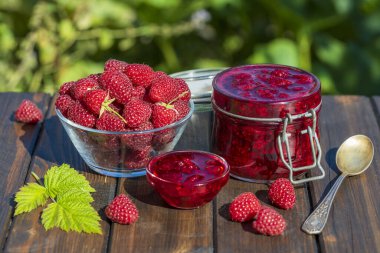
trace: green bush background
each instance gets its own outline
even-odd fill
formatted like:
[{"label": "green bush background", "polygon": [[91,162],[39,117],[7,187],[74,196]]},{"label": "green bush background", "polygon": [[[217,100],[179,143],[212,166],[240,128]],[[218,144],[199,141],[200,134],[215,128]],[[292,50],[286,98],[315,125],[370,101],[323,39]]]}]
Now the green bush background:
[{"label": "green bush background", "polygon": [[335,0],[325,1],[311,0],[259,0],[255,1],[231,0],[131,0],[127,1],[115,0],[57,0],[53,1],[19,0],[0,0],[0,91],[39,91],[53,93],[62,82],[77,79],[91,73],[101,72],[105,61],[109,58],[149,64],[157,70],[162,70],[170,73],[190,69],[223,66],[233,66],[254,63],[280,63],[299,67],[314,72],[321,80],[324,94],[380,94],[380,0]]}]

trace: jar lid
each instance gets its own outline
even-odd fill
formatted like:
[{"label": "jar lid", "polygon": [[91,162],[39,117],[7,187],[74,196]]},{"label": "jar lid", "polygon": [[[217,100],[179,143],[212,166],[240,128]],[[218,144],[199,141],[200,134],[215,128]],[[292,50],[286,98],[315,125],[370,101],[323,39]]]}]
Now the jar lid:
[{"label": "jar lid", "polygon": [[321,92],[320,81],[313,74],[297,68],[283,65],[269,64],[257,64],[234,67],[225,70],[216,75],[212,83],[213,89],[213,101],[214,105],[230,113],[242,116],[260,118],[281,118],[285,117],[287,113],[294,114],[301,114],[306,112],[311,109],[316,108],[321,102]]}]

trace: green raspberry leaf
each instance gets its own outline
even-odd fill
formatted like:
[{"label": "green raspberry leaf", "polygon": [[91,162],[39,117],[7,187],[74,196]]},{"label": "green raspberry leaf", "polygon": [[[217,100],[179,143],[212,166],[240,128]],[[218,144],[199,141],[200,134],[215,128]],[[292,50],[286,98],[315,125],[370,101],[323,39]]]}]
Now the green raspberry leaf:
[{"label": "green raspberry leaf", "polygon": [[42,223],[47,231],[48,230],[54,227],[57,227],[65,231],[71,231],[91,233],[102,234],[101,226],[99,222],[100,218],[98,214],[94,208],[88,203],[84,203],[75,201],[63,201],[58,200],[57,202],[49,204],[47,208],[44,209],[41,217],[42,219]]},{"label": "green raspberry leaf", "polygon": [[85,176],[79,174],[76,170],[72,168],[67,164],[63,164],[60,166],[54,166],[49,169],[46,173],[44,179],[44,184],[48,191],[50,197],[55,198],[59,192],[65,192],[71,189],[79,189],[86,192],[95,192],[95,189],[91,187]]},{"label": "green raspberry leaf", "polygon": [[25,212],[29,212],[34,209],[45,204],[49,196],[46,188],[36,183],[28,183],[28,184],[20,188],[20,190],[16,193],[15,200],[17,202],[16,209],[14,214],[15,216]]}]

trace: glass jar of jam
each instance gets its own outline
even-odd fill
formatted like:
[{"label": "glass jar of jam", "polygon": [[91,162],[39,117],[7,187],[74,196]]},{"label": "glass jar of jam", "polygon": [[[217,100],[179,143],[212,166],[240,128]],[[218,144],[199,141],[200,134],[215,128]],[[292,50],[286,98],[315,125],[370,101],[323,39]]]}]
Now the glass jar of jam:
[{"label": "glass jar of jam", "polygon": [[[247,181],[265,183],[283,177],[289,178],[295,184],[323,178],[326,174],[320,164],[321,158],[321,150],[319,142],[318,118],[321,107],[321,92],[320,81],[313,75],[300,69],[288,66],[268,64],[242,66],[230,68],[216,75],[213,81],[213,92],[212,103],[215,114],[212,137],[213,152],[225,158],[231,167],[230,173],[233,177]],[[305,172],[316,167],[321,171],[317,176],[300,179]]]}]

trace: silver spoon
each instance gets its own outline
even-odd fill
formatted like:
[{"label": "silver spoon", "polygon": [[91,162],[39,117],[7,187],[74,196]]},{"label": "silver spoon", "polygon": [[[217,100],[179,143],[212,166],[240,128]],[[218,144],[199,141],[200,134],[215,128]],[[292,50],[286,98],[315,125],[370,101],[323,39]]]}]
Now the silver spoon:
[{"label": "silver spoon", "polygon": [[374,147],[372,142],[366,135],[356,135],[345,140],[339,148],[336,155],[336,162],[337,166],[342,173],[336,181],[328,193],[315,210],[311,213],[302,226],[303,231],[309,234],[317,234],[321,233],[326,223],[332,203],[338,189],[346,176],[352,176],[360,174],[366,170],[372,162],[374,154]]}]

